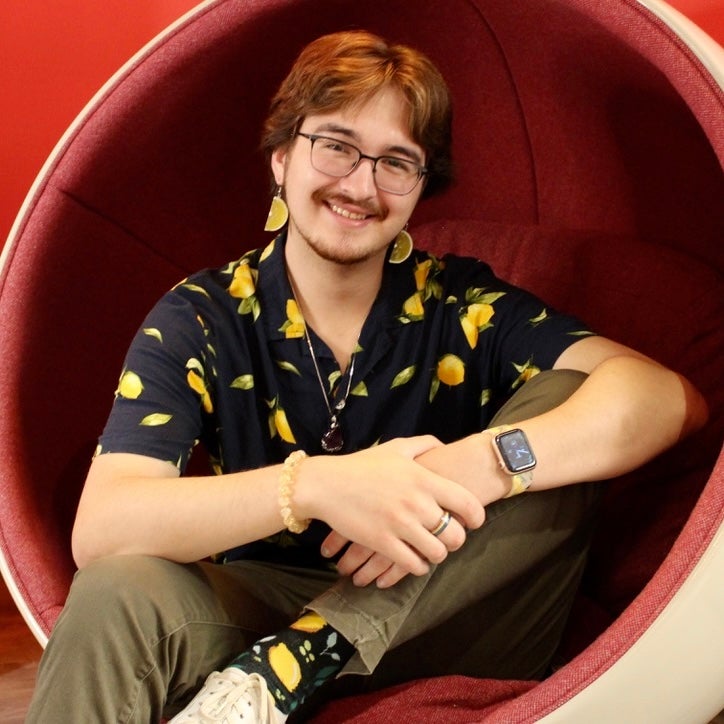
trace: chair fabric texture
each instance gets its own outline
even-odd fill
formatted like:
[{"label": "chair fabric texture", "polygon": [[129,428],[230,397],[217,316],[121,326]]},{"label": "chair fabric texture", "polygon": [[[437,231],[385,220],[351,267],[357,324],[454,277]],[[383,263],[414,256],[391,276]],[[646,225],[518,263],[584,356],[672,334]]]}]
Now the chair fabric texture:
[{"label": "chair fabric texture", "polygon": [[550,306],[578,315],[597,330],[647,353],[688,376],[706,396],[712,412],[708,427],[638,471],[611,482],[587,572],[561,648],[562,667],[544,682],[491,681],[455,676],[412,682],[385,691],[327,703],[314,716],[318,722],[464,721],[534,721],[551,712],[611,666],[653,622],[720,531],[724,514],[724,461],[719,457],[724,435],[724,281],[724,94],[704,64],[661,19],[635,0],[447,0],[297,0],[209,0],[177,23],[130,61],[98,94],[62,139],[26,201],[5,248],[0,273],[0,316],[5,394],[0,399],[0,547],[7,581],[41,641],[50,633],[63,604],[74,570],[70,547],[70,529],[84,476],[110,405],[128,342],[155,299],[190,272],[223,264],[269,241],[263,229],[270,192],[268,169],[257,144],[270,97],[302,47],[319,34],[358,26],[424,50],[439,67],[453,91],[456,184],[443,195],[423,202],[413,217],[412,233],[417,245],[438,252],[449,250],[486,259],[499,276],[539,294]]}]

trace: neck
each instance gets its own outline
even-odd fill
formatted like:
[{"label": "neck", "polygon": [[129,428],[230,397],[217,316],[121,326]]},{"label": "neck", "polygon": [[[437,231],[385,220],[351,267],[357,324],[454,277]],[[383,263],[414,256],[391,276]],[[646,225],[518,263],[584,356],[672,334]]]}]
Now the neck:
[{"label": "neck", "polygon": [[323,259],[312,252],[307,254],[302,246],[287,244],[286,253],[287,269],[294,292],[306,322],[331,349],[342,371],[346,370],[357,343],[361,329],[380,288],[384,261],[384,253],[355,264],[341,264]]}]

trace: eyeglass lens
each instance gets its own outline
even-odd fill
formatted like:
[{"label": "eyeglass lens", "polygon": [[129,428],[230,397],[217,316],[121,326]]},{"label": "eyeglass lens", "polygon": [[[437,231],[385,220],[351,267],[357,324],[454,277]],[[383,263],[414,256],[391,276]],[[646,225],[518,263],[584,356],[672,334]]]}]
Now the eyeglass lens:
[{"label": "eyeglass lens", "polygon": [[374,158],[366,157],[355,146],[339,140],[320,136],[313,136],[309,139],[311,143],[311,159],[313,167],[321,172],[332,176],[343,177],[351,173],[363,157],[372,159],[376,185],[382,190],[401,195],[411,192],[421,177],[421,168],[415,163],[399,157],[385,156]]}]

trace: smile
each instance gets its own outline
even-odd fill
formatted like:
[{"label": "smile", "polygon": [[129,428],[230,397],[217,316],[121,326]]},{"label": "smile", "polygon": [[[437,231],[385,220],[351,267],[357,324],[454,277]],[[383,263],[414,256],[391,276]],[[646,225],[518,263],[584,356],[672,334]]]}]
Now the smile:
[{"label": "smile", "polygon": [[364,220],[368,216],[364,214],[354,213],[330,203],[329,207],[332,211],[337,214],[349,219],[354,220]]}]

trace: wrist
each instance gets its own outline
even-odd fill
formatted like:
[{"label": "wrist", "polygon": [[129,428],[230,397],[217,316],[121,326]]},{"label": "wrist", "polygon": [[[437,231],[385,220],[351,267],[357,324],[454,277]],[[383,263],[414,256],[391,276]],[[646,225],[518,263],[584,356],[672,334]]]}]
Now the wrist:
[{"label": "wrist", "polygon": [[314,519],[323,520],[325,513],[320,506],[320,485],[323,485],[324,461],[331,456],[319,455],[307,456],[301,465],[297,468],[294,488],[293,509],[295,516],[300,519]]},{"label": "wrist", "polygon": [[533,473],[537,463],[535,455],[525,433],[522,429],[508,425],[504,425],[484,430],[482,435],[488,438],[495,457],[503,474],[509,477],[509,489],[503,497],[511,497],[527,491],[533,482]]},{"label": "wrist", "polygon": [[474,474],[476,482],[476,493],[482,504],[486,506],[504,497],[510,489],[510,478],[501,468],[490,442],[490,436],[484,432],[470,435],[466,440],[469,452],[469,459],[474,461]]},{"label": "wrist", "polygon": [[296,492],[296,485],[300,466],[308,456],[301,450],[296,450],[287,457],[280,472],[278,482],[278,502],[280,514],[284,525],[290,532],[298,534],[304,532],[311,522],[311,518],[297,517]]}]

